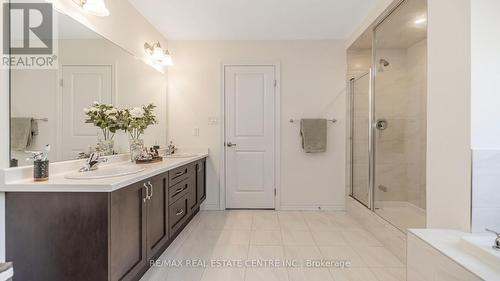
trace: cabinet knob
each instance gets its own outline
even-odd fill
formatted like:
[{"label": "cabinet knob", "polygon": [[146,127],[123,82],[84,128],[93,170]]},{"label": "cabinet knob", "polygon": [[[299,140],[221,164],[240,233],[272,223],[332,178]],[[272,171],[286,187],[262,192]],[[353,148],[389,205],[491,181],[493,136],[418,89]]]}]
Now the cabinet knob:
[{"label": "cabinet knob", "polygon": [[184,213],[184,209],[181,209],[177,211],[176,216],[179,216],[183,214]]}]

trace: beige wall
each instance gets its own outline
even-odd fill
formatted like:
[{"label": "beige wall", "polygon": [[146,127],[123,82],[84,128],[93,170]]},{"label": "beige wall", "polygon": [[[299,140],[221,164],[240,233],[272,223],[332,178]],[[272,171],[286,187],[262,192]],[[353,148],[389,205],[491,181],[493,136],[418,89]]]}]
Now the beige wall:
[{"label": "beige wall", "polygon": [[428,4],[428,115],[427,160],[427,224],[429,228],[449,228],[469,231],[471,222],[471,119],[470,115],[471,103],[471,75],[470,0],[430,0]]},{"label": "beige wall", "polygon": [[[210,152],[208,167],[208,193],[206,208],[220,208],[219,197],[219,166],[222,154],[221,139],[221,67],[221,62],[281,62],[281,207],[288,209],[310,209],[320,207],[334,209],[344,209],[345,129],[345,92],[340,93],[345,86],[345,54],[342,42],[334,41],[170,41],[170,50],[175,59],[176,66],[169,69],[169,132],[174,142],[188,146],[209,146]],[[326,117],[340,119],[337,124],[329,125],[328,134],[328,153],[309,155],[303,153],[300,147],[299,128],[296,124],[289,124],[288,119],[303,117]],[[216,125],[208,125],[208,117],[215,117],[219,120]],[[193,136],[194,128],[200,128],[200,137]]]}]

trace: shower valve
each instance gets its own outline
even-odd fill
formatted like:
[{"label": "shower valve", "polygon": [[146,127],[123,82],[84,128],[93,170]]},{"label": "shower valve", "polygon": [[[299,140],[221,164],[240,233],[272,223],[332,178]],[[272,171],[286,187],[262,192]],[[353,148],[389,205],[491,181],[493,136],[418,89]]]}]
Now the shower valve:
[{"label": "shower valve", "polygon": [[387,129],[388,125],[388,124],[387,120],[383,119],[379,119],[378,121],[377,119],[376,125],[376,129],[380,130],[384,130]]}]

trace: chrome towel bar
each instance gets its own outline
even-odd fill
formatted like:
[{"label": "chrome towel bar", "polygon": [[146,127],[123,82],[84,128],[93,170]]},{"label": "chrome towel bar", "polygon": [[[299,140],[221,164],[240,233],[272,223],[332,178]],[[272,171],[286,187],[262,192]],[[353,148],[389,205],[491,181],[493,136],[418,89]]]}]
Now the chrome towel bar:
[{"label": "chrome towel bar", "polygon": [[[289,119],[289,122],[292,123],[300,123],[300,119]],[[332,123],[336,123],[338,121],[335,119],[327,119],[327,121]]]}]

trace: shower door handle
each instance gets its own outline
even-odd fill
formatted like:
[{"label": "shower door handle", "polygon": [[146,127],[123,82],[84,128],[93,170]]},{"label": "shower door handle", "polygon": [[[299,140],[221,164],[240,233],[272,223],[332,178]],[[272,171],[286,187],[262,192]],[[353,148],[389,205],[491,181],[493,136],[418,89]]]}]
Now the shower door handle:
[{"label": "shower door handle", "polygon": [[378,121],[377,119],[376,125],[376,129],[379,130],[383,131],[383,130],[387,129],[388,125],[388,123],[386,119],[379,119]]}]

